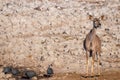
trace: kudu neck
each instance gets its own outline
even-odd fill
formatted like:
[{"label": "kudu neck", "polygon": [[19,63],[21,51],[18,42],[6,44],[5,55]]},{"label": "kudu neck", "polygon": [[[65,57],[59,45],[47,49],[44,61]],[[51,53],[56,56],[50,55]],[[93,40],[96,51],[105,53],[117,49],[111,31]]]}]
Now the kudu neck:
[{"label": "kudu neck", "polygon": [[96,28],[93,27],[91,31],[92,34],[96,34]]},{"label": "kudu neck", "polygon": [[90,31],[89,36],[90,43],[95,37],[96,35],[96,28],[93,27]]}]

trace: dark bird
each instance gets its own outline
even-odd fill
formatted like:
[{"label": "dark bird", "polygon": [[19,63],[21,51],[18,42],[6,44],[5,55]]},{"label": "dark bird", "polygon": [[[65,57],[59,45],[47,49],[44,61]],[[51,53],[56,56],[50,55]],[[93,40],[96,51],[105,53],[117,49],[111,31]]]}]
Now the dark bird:
[{"label": "dark bird", "polygon": [[31,79],[32,77],[36,76],[36,73],[34,71],[30,71],[26,70],[25,72],[25,76],[27,79]]},{"label": "dark bird", "polygon": [[51,65],[49,65],[47,69],[47,74],[43,75],[46,77],[51,77],[54,73],[52,67],[51,69]]},{"label": "dark bird", "polygon": [[12,67],[8,66],[3,68],[3,72],[6,74],[11,73],[11,71]]},{"label": "dark bird", "polygon": [[12,68],[11,73],[14,75],[18,75],[20,72],[18,69],[14,68]]},{"label": "dark bird", "polygon": [[30,79],[20,78],[22,79],[17,79],[20,80],[32,80]]}]

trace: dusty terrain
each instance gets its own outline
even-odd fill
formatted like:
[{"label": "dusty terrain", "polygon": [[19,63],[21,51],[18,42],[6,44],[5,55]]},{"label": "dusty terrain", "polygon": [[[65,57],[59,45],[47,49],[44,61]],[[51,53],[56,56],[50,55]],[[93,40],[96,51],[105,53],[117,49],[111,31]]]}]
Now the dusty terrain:
[{"label": "dusty terrain", "polygon": [[[48,79],[51,80],[119,80],[120,78],[120,71],[107,71],[103,73],[102,72],[101,76],[97,77],[99,76],[91,77],[86,78],[83,74],[81,74],[70,73],[64,74],[57,74],[52,78]],[[47,79],[46,78],[46,80],[47,80]]]},{"label": "dusty terrain", "polygon": [[[86,69],[85,62],[85,51],[83,48],[83,39],[84,41],[86,35],[90,30],[92,27],[92,21],[89,20],[88,17],[89,14],[96,16],[94,17],[99,17],[104,14],[104,20],[100,21],[102,25],[101,28],[97,29],[97,35],[100,37],[102,44],[101,60],[102,64],[101,69],[102,67],[102,73],[106,72],[105,75],[101,76],[103,78],[109,78],[108,76],[112,77],[111,75],[116,76],[118,79],[119,77],[116,71],[120,69],[120,0],[0,0],[0,65],[7,66],[22,67],[26,67],[30,68],[38,73],[45,73],[48,66],[51,64],[53,69],[56,74],[60,73],[74,73],[72,72],[79,73],[77,74],[72,74],[72,76],[74,77],[75,76],[84,80],[84,78],[79,76],[78,74],[85,74]],[[64,74],[59,74],[65,78],[70,78],[71,74],[67,75],[69,77],[64,77]],[[96,65],[95,63],[95,67],[96,69]],[[113,68],[113,72],[111,71]],[[115,69],[115,73],[113,73],[114,71]],[[113,80],[115,80],[114,77],[113,78]],[[105,71],[108,70],[107,72]]]},{"label": "dusty terrain", "polygon": [[[90,75],[86,77],[86,75],[84,74],[74,73],[76,72],[70,73],[57,73],[56,75],[56,73],[51,77],[47,78],[38,74],[38,77],[34,77],[30,80],[118,80],[120,79],[120,70],[105,70],[100,74],[102,75],[98,76],[97,75],[93,77],[90,76]],[[0,67],[0,80],[29,80],[29,79],[18,78],[18,76],[13,76],[10,74],[5,74],[2,72],[3,68],[4,67]]]}]

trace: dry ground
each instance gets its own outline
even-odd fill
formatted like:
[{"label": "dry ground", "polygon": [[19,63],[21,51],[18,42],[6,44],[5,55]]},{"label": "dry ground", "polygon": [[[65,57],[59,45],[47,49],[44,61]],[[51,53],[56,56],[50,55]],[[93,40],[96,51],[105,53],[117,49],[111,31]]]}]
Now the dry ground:
[{"label": "dry ground", "polygon": [[[102,72],[100,76],[88,77],[85,76],[85,74],[80,74],[73,72],[75,73],[56,73],[51,77],[50,78],[40,77],[39,75],[38,79],[36,78],[30,79],[32,80],[120,80],[120,69],[118,68],[116,69],[106,69],[102,70]],[[3,68],[4,67],[0,67],[0,80],[15,80],[15,79],[15,77],[13,76],[8,77],[9,75],[4,76],[6,75],[4,74],[2,74]],[[25,79],[18,79],[17,77],[19,76],[16,76],[16,77],[17,79],[16,80],[23,80]]]},{"label": "dry ground", "polygon": [[117,71],[112,71],[114,70],[109,71],[111,70],[107,71],[103,73],[98,77],[97,76],[95,77],[87,77],[89,78],[84,77],[84,75],[83,74],[71,73],[55,74],[53,77],[50,78],[44,79],[38,79],[41,80],[120,80],[120,71],[119,70]]},{"label": "dry ground", "polygon": [[[48,66],[48,65],[52,64],[53,66],[54,71],[57,70],[58,72],[62,71],[60,72],[72,71],[77,73],[69,73],[59,74],[55,74],[53,77],[49,78],[43,78],[38,80],[120,80],[120,71],[102,71],[106,73],[104,73],[99,77],[90,78],[86,78],[82,77],[85,71],[85,67],[82,65],[85,65],[85,56],[84,54],[85,52],[83,48],[83,39],[84,41],[86,35],[90,30],[92,27],[92,23],[93,22],[88,19],[88,14],[94,15],[95,17],[99,17],[103,14],[105,16],[105,20],[101,21],[102,26],[100,27],[102,28],[97,30],[97,34],[100,38],[102,43],[102,49],[101,58],[103,66],[101,67],[104,69],[119,68],[120,69],[120,15],[120,0],[0,0],[0,64],[5,66],[11,65],[14,67],[19,66],[32,67],[37,73],[37,69],[38,70],[42,72],[45,72]],[[13,77],[8,79],[4,79],[2,78],[6,76],[0,72],[0,80],[13,80]],[[75,74],[78,73],[82,73],[80,74]]]}]

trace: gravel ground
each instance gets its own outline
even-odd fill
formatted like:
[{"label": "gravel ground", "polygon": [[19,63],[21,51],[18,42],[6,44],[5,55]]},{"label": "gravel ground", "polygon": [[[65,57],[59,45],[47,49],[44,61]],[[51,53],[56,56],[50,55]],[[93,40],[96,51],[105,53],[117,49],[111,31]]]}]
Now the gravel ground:
[{"label": "gravel ground", "polygon": [[22,75],[16,76],[14,76],[10,74],[5,74],[1,71],[3,71],[3,66],[1,66],[0,69],[0,80],[119,80],[120,78],[120,70],[109,70],[107,69],[102,72],[100,76],[96,76],[92,77],[90,75],[87,77],[86,78],[85,74],[80,74],[73,72],[75,73],[56,73],[51,77],[48,78],[41,75],[41,77],[39,73],[38,75],[40,76],[34,77],[31,79],[29,79],[21,78]]},{"label": "gravel ground", "polygon": [[[85,51],[83,48],[83,40],[84,40],[87,33],[89,32],[93,25],[92,24],[92,20],[91,22],[88,18],[89,13],[95,17],[99,17],[103,15],[104,15],[104,19],[101,22],[101,28],[97,29],[97,30],[96,34],[100,37],[102,44],[101,60],[102,64],[102,72],[107,69],[111,70],[112,69],[120,69],[120,0],[0,0],[0,65],[18,67],[26,67],[30,68],[38,73],[45,73],[48,66],[49,66],[51,63],[55,73],[70,73],[75,72],[80,74],[84,74],[86,72],[85,57]],[[11,75],[6,76],[10,78]],[[5,76],[2,72],[1,75]],[[96,63],[95,66],[96,68]]]}]

